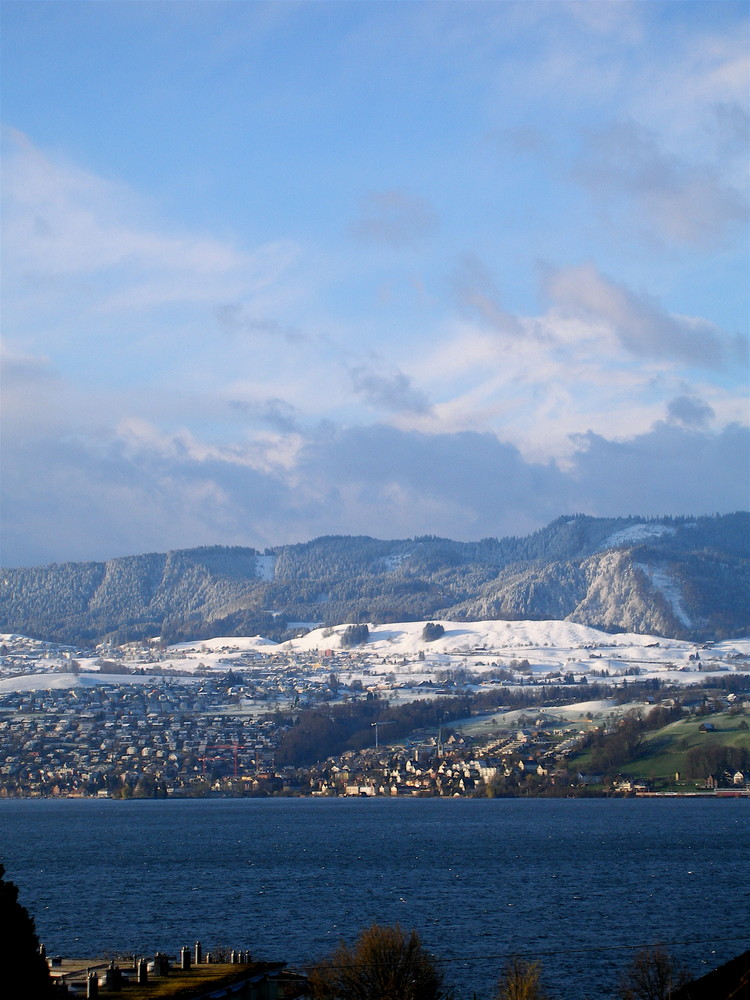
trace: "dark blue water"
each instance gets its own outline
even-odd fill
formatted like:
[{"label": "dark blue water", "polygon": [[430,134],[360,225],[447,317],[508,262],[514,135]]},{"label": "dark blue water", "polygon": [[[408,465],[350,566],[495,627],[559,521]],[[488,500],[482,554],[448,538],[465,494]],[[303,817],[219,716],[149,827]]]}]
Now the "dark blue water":
[{"label": "dark blue water", "polygon": [[540,958],[550,996],[563,1000],[602,1000],[615,995],[619,974],[633,957],[627,947],[661,941],[697,976],[750,947],[750,800],[363,800],[269,799],[263,800],[131,801],[0,801],[0,855],[50,952],[76,956],[165,950],[171,953],[199,938],[208,949],[219,944],[250,949],[254,956],[299,965],[325,956],[342,936],[349,940],[371,921],[417,929],[428,947],[441,959],[458,998],[491,998],[504,959],[512,952]]}]

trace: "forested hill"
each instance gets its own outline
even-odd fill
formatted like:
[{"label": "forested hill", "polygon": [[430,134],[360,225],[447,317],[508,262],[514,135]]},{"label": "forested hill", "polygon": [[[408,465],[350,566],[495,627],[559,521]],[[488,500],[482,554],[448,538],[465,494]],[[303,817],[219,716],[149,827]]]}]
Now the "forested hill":
[{"label": "forested hill", "polygon": [[623,630],[686,638],[718,638],[750,634],[750,512],[718,516],[666,519],[563,517],[529,536],[461,542],[429,536],[390,541],[364,537],[331,536],[259,552],[251,548],[208,547],[120,558],[101,563],[70,563],[1,571],[0,630],[76,644],[89,644],[109,636],[117,642],[161,634],[167,641],[258,633],[278,639],[302,622],[325,624],[441,619],[566,619],[613,631]]}]

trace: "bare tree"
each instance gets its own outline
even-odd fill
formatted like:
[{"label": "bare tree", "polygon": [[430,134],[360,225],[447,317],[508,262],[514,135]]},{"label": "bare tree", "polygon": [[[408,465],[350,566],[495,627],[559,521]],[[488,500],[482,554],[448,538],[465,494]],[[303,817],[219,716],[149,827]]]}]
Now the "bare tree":
[{"label": "bare tree", "polygon": [[619,995],[620,1000],[670,1000],[674,992],[688,980],[685,971],[674,962],[667,949],[661,945],[657,945],[652,948],[643,948],[636,953],[629,969],[621,984]]},{"label": "bare tree", "polygon": [[353,948],[342,941],[330,957],[313,968],[309,977],[313,997],[317,1000],[442,1000],[445,996],[442,989],[442,976],[436,968],[432,958],[424,949],[416,931],[405,932],[398,926],[382,926],[374,924],[362,931]]},{"label": "bare tree", "polygon": [[512,957],[504,968],[500,980],[497,1000],[545,1000],[546,996],[541,984],[541,965],[537,962],[533,962],[517,957]]}]

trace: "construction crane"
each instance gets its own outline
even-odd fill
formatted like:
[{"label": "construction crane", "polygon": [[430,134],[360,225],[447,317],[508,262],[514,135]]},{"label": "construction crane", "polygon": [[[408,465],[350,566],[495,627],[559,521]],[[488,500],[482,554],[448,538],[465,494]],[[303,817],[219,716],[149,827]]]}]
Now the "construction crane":
[{"label": "construction crane", "polygon": [[370,725],[375,728],[375,744],[376,750],[379,746],[379,727],[394,724],[394,721],[385,721],[381,722],[374,722]]},{"label": "construction crane", "polygon": [[219,759],[217,755],[211,756],[205,756],[206,752],[210,750],[232,750],[234,762],[234,777],[238,778],[238,751],[245,748],[237,743],[233,744],[221,745],[206,745],[204,748],[204,755],[199,758],[202,762],[202,773],[205,777],[206,764],[206,760],[214,760]]}]

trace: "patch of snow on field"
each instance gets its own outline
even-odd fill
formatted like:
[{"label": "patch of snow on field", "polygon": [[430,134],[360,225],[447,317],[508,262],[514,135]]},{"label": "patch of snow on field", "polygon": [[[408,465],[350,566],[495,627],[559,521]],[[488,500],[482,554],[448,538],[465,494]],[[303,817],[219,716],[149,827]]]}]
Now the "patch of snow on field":
[{"label": "patch of snow on field", "polygon": [[226,671],[232,666],[240,666],[242,654],[270,654],[277,648],[278,644],[261,636],[252,637],[219,637],[175,644],[168,647],[165,658],[159,658],[159,666],[165,669],[183,672],[190,672],[201,669],[218,670]]},{"label": "patch of snow on field", "polygon": [[[81,674],[54,672],[47,672],[4,678],[0,678],[0,693],[32,691],[61,690],[68,690],[76,688],[91,688],[106,685],[162,685],[166,679],[162,676],[143,674]],[[181,683],[190,683],[192,678],[181,678]]]},{"label": "patch of snow on field", "polygon": [[412,554],[410,551],[389,556],[385,559],[386,569],[387,572],[392,572],[399,568],[403,562],[407,560]]},{"label": "patch of snow on field", "polygon": [[[577,702],[573,705],[554,706],[540,710],[555,714],[562,718],[575,718],[588,712],[592,712],[592,715],[599,714],[610,711],[618,706],[618,703],[611,699],[599,699],[597,700],[585,701]],[[639,706],[628,706],[631,707],[641,707]]]},{"label": "patch of snow on field", "polygon": [[267,647],[274,647],[278,644],[261,636],[247,637],[233,637],[218,637],[174,644],[168,647],[169,652],[233,652],[254,651],[260,648],[267,652]]},{"label": "patch of snow on field", "polygon": [[713,646],[713,651],[718,654],[734,653],[743,655],[750,658],[750,638],[741,638],[716,642]]},{"label": "patch of snow on field", "polygon": [[636,564],[636,567],[646,574],[655,588],[662,594],[669,604],[676,618],[686,627],[692,627],[692,622],[683,605],[681,592],[676,581],[663,570],[643,564]]}]

